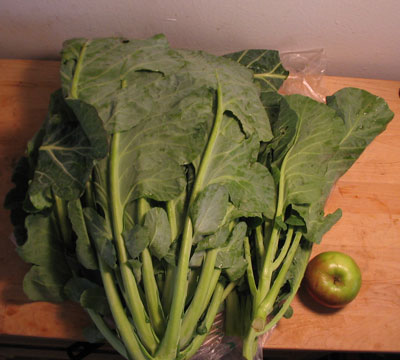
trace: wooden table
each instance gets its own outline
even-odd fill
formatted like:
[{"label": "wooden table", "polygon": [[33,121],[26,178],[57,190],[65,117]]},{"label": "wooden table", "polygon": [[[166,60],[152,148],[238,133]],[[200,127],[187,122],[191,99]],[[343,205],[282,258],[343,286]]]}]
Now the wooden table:
[{"label": "wooden table", "polygon": [[[387,81],[332,77],[324,77],[324,86],[328,94],[347,86],[360,87],[384,98],[396,115],[385,132],[372,143],[352,168],[337,183],[326,206],[326,211],[330,212],[339,207],[343,209],[343,217],[323,239],[322,244],[314,247],[314,254],[328,250],[340,250],[352,255],[361,268],[363,276],[362,290],[356,300],[341,310],[329,310],[316,305],[301,289],[293,304],[294,314],[290,320],[282,319],[264,346],[270,349],[290,350],[353,351],[377,351],[400,352],[400,249],[400,100],[399,95],[400,81]],[[12,168],[19,156],[24,152],[26,143],[37,130],[45,116],[50,93],[59,86],[59,62],[41,61],[0,60],[0,189],[2,202],[11,184],[10,179]],[[90,323],[84,311],[72,303],[56,304],[29,302],[22,291],[21,283],[28,266],[19,259],[9,238],[12,228],[6,211],[1,208],[0,267],[0,336],[27,337],[76,340],[82,339],[81,329]]]}]

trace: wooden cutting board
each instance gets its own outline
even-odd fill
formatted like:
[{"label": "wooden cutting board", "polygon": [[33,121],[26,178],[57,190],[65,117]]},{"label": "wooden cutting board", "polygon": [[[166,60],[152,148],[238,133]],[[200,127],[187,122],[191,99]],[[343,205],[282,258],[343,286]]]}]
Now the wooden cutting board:
[{"label": "wooden cutting board", "polygon": [[[294,314],[290,320],[283,319],[273,331],[265,343],[265,348],[276,349],[382,351],[400,352],[400,242],[400,100],[399,95],[400,81],[386,81],[350,78],[325,77],[323,87],[328,95],[345,86],[360,87],[384,98],[396,115],[385,132],[372,143],[350,170],[337,183],[326,206],[326,211],[331,212],[340,207],[343,211],[343,218],[325,236],[321,245],[314,246],[313,255],[326,250],[344,251],[354,257],[362,270],[363,280],[361,291],[356,300],[341,310],[330,310],[317,305],[301,289],[293,304]],[[23,154],[27,142],[40,126],[46,113],[50,93],[59,87],[59,62],[41,61],[0,60],[0,190],[1,202],[11,185],[10,179],[13,167],[19,156]],[[31,304],[22,291],[21,285],[24,273],[30,268],[19,259],[9,238],[12,230],[7,212],[1,208],[0,249],[0,335],[39,337],[77,340],[82,339],[81,329],[90,323],[84,311],[73,303],[53,304],[40,302]]]}]

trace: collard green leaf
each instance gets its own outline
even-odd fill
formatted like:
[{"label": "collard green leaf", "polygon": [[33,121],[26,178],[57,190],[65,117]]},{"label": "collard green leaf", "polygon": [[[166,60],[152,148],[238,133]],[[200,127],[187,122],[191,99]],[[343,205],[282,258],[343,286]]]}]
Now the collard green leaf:
[{"label": "collard green leaf", "polygon": [[[61,91],[56,91],[51,98],[48,117],[43,129],[44,133],[42,142],[38,149],[38,160],[33,179],[29,189],[29,196],[34,206],[39,209],[49,206],[50,202],[48,193],[51,188],[58,197],[67,200],[77,199],[82,193],[93,167],[94,160],[104,156],[107,151],[107,147],[102,147],[108,143],[105,138],[101,139],[101,134],[105,137],[106,135],[102,130],[102,125],[99,121],[95,112],[90,111],[81,104],[80,110],[89,116],[85,121],[84,128],[76,117],[74,113],[67,105],[62,96]],[[86,133],[94,133],[88,137]]]},{"label": "collard green leaf", "polygon": [[238,118],[244,131],[247,136],[251,134],[256,133],[262,141],[269,141],[272,137],[268,116],[259,98],[260,92],[259,88],[253,83],[253,73],[244,67],[229,59],[221,57],[217,57],[200,51],[193,51],[183,50],[178,52],[184,59],[186,63],[183,71],[189,72],[199,86],[206,86],[215,89],[220,85],[223,96],[223,112],[231,112]]},{"label": "collard green leaf", "polygon": [[200,251],[217,248],[222,246],[226,241],[229,235],[229,228],[226,224],[226,226],[221,227],[213,234],[206,237],[199,242],[196,248],[196,251]]},{"label": "collard green leaf", "polygon": [[[212,97],[208,89],[202,88],[178,100],[173,109],[166,108],[164,114],[160,117],[154,117],[130,130],[119,134],[118,145],[112,155],[118,159],[119,174],[120,200],[122,208],[129,202],[142,196],[160,201],[172,200],[177,197],[184,191],[186,183],[185,171],[182,165],[188,164],[201,153],[207,138],[207,124],[212,116]],[[155,105],[164,109],[163,103]],[[170,96],[174,89],[167,89]]]},{"label": "collard green leaf", "polygon": [[20,257],[26,262],[42,266],[53,268],[59,267],[59,271],[69,274],[68,266],[66,262],[65,257],[62,240],[59,238],[57,230],[55,229],[50,216],[46,216],[41,214],[30,214],[25,221],[25,227],[27,230],[27,241],[21,246],[16,249]]},{"label": "collard green leaf", "polygon": [[256,162],[259,148],[259,140],[256,135],[246,138],[242,135],[233,137],[231,135],[240,133],[240,128],[238,122],[233,118],[229,117],[225,117],[222,126],[221,133],[218,137],[210,158],[209,163],[204,180],[204,184],[222,184],[228,189],[230,200],[242,213],[242,215],[255,215],[263,213],[268,217],[273,217],[275,209],[275,186],[274,181],[267,168],[261,164]]},{"label": "collard green leaf", "polygon": [[98,329],[94,324],[92,324],[84,328],[82,332],[85,339],[87,341],[90,343],[103,343],[106,341],[104,337]]},{"label": "collard green leaf", "polygon": [[224,270],[225,273],[228,277],[230,281],[236,281],[240,279],[245,273],[247,268],[247,262],[245,258],[243,257],[238,257],[234,264],[228,268]]},{"label": "collard green leaf", "polygon": [[310,241],[319,242],[324,234],[337,222],[341,215],[340,210],[326,216],[323,211],[326,200],[335,181],[350,167],[373,138],[383,131],[393,115],[383,100],[376,97],[362,90],[354,89],[343,89],[328,99],[328,106],[316,102],[308,98],[295,95],[286,98],[291,109],[297,113],[298,119],[296,134],[291,140],[288,135],[285,141],[291,149],[286,153],[285,166],[282,166],[285,190],[286,206],[291,204],[293,209],[304,219],[307,230],[305,237]]},{"label": "collard green leaf", "polygon": [[205,251],[197,251],[191,256],[190,260],[189,265],[191,268],[196,268],[201,267],[202,263],[203,263],[205,255]]},{"label": "collard green leaf", "polygon": [[280,185],[284,190],[284,210],[290,205],[304,219],[307,229],[306,237],[309,241],[320,242],[322,234],[321,230],[326,231],[340,218],[340,212],[324,217],[323,208],[312,207],[309,205],[319,203],[325,195],[325,184],[329,161],[334,155],[337,150],[342,126],[342,122],[335,112],[324,104],[319,103],[309,98],[299,95],[292,95],[285,98],[289,105],[297,114],[298,120],[295,134],[290,149],[286,154],[280,170]]},{"label": "collard green leaf", "polygon": [[246,235],[247,227],[245,222],[239,222],[234,228],[231,233],[226,244],[222,247],[220,249],[217,256],[215,267],[223,269],[229,268],[235,265],[235,264],[240,258],[244,257],[244,249],[243,242]]},{"label": "collard green leaf", "polygon": [[77,98],[95,107],[108,132],[125,131],[138,124],[153,111],[157,92],[153,85],[154,81],[165,76],[176,73],[183,64],[181,57],[171,49],[165,37],[160,34],[152,38],[144,40],[132,40],[117,38],[107,38],[90,40],[86,39],[75,39],[65,42],[63,47],[61,73],[63,90],[66,97]]},{"label": "collard green leaf", "polygon": [[108,304],[106,295],[104,289],[98,286],[92,287],[84,290],[80,298],[80,303],[82,307],[96,311],[98,314],[105,315],[110,313],[109,305]]},{"label": "collard green leaf", "polygon": [[87,289],[96,287],[99,285],[97,285],[88,279],[83,277],[78,277],[74,276],[65,284],[64,288],[64,292],[66,296],[69,300],[74,301],[79,303],[82,293]]},{"label": "collard green leaf", "polygon": [[43,266],[33,265],[25,276],[23,282],[23,289],[25,293],[31,300],[36,301],[61,302],[65,300],[64,287],[71,275],[67,273],[66,269],[60,270],[60,266],[55,267],[54,265],[48,266]]},{"label": "collard green leaf", "polygon": [[272,166],[273,166],[279,169],[281,165],[284,158],[289,150],[292,146],[296,138],[296,134],[298,123],[298,117],[296,111],[291,108],[285,98],[283,97],[280,104],[279,115],[276,122],[272,123],[272,129],[274,137],[273,141],[271,142],[270,147],[273,151],[273,157]]},{"label": "collard green leaf", "polygon": [[256,76],[255,75],[255,80],[259,82],[263,92],[277,92],[287,77],[289,73],[283,66],[280,59],[279,52],[275,50],[250,49],[250,50],[239,51],[225,56],[241,64],[247,68],[252,70]]},{"label": "collard green leaf", "polygon": [[253,49],[242,51],[227,55],[226,56],[252,70],[254,74],[254,81],[259,84],[261,88],[260,98],[268,115],[271,125],[279,112],[280,103],[282,96],[277,92],[287,78],[289,73],[283,66],[280,59],[279,52],[275,50],[266,50]]},{"label": "collard green leaf", "polygon": [[73,200],[68,203],[68,215],[72,225],[73,230],[77,236],[76,245],[76,256],[78,260],[86,269],[95,270],[98,268],[97,260],[95,250],[92,246],[87,230],[84,216],[83,211],[80,200],[79,199]]},{"label": "collard green leaf", "polygon": [[166,211],[162,208],[158,207],[154,207],[147,212],[145,216],[144,225],[148,230],[150,238],[149,244],[149,248],[152,255],[161,260],[168,252],[171,244],[171,230],[168,218]]},{"label": "collard green leaf", "polygon": [[151,239],[149,230],[147,227],[137,224],[132,227],[132,229],[125,233],[123,235],[125,241],[125,245],[129,254],[133,259],[137,259],[143,251],[149,244]]},{"label": "collard green leaf", "polygon": [[387,125],[392,119],[394,115],[384,100],[362,89],[350,88],[344,88],[332,95],[327,97],[327,105],[336,111],[336,112],[343,120],[344,127],[342,131],[338,150],[330,162],[327,176],[329,183],[333,183],[350,168],[363,151],[377,135],[384,131]]},{"label": "collard green leaf", "polygon": [[115,268],[117,260],[115,248],[113,242],[113,238],[110,225],[107,221],[92,208],[86,208],[82,211],[84,211],[85,222],[89,235],[94,243],[98,254],[111,268]]},{"label": "collard green leaf", "polygon": [[227,190],[224,186],[217,184],[211,184],[204,189],[198,196],[191,208],[191,216],[195,232],[204,235],[215,233],[223,223],[228,207],[229,195]]}]

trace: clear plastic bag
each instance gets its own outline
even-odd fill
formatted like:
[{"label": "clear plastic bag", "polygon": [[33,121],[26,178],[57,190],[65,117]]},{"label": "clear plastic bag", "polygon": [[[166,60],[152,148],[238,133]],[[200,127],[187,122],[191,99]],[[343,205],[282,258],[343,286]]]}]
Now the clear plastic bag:
[{"label": "clear plastic bag", "polygon": [[327,62],[324,50],[322,49],[314,49],[316,50],[311,50],[296,52],[286,52],[280,53],[281,60],[283,65],[289,72],[289,76],[280,89],[281,94],[301,94],[310,97],[319,102],[325,102],[325,92],[321,82],[326,69]]},{"label": "clear plastic bag", "polygon": [[[242,351],[242,344],[241,339],[234,337],[224,335],[223,331],[224,327],[223,322],[223,313],[219,313],[216,318],[208,336],[196,354],[190,360],[243,360]],[[258,338],[258,346],[256,354],[253,360],[263,360],[263,349],[265,344],[272,333],[275,327],[273,328]]]}]

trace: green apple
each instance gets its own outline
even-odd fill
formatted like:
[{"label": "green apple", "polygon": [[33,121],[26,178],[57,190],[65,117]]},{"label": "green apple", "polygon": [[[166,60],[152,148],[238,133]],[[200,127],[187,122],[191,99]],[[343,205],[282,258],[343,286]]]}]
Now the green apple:
[{"label": "green apple", "polygon": [[360,268],[354,260],[348,255],[344,253],[336,251],[327,251],[319,254],[312,259],[307,266],[304,278],[306,287],[311,296],[320,303],[326,306],[336,308],[344,306],[353,300],[357,295],[360,289],[362,280]]}]

